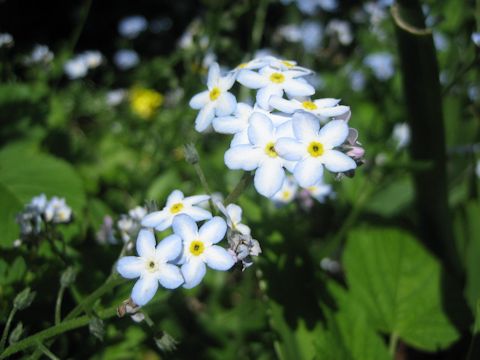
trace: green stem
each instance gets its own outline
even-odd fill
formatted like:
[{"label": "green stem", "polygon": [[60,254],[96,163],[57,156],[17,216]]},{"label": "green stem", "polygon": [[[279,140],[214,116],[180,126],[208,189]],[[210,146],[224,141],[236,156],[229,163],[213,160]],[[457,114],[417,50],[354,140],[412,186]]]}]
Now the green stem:
[{"label": "green stem", "polygon": [[240,180],[232,191],[226,198],[224,202],[226,206],[227,205],[236,201],[238,198],[245,190],[250,184],[253,179],[253,177],[251,173],[247,172],[245,172]]},{"label": "green stem", "polygon": [[390,336],[389,341],[389,352],[393,359],[395,357],[398,341],[399,339],[398,334],[394,333],[393,332]]},{"label": "green stem", "polygon": [[[39,332],[9,346],[4,352],[0,354],[0,360],[12,355],[18,352],[34,346],[38,346],[39,343],[42,343],[46,340],[60,334],[88,325],[90,321],[90,317],[86,315],[74,319],[62,322],[59,324]],[[114,306],[97,312],[97,316],[101,319],[107,319],[117,315],[117,306]]]},{"label": "green stem", "polygon": [[6,341],[11,325],[14,316],[17,310],[14,306],[10,312],[0,341],[0,352],[2,352],[4,350]]},{"label": "green stem", "polygon": [[37,344],[38,348],[42,351],[42,353],[50,359],[53,360],[60,360],[57,356],[50,351],[46,346],[41,343]]},{"label": "green stem", "polygon": [[60,286],[60,288],[57,296],[55,308],[55,325],[58,325],[61,321],[61,310],[62,302],[64,294],[66,288],[64,286]]},{"label": "green stem", "polygon": [[251,53],[252,53],[259,48],[263,34],[266,17],[268,5],[269,0],[260,0],[256,13],[255,21],[253,25],[252,32]]},{"label": "green stem", "polygon": [[476,313],[474,326],[472,334],[472,338],[469,347],[468,353],[466,358],[467,360],[471,360],[478,359],[480,356],[480,347],[478,343],[478,334],[480,330],[480,325],[479,327],[480,319],[480,300],[477,300],[476,307]]}]

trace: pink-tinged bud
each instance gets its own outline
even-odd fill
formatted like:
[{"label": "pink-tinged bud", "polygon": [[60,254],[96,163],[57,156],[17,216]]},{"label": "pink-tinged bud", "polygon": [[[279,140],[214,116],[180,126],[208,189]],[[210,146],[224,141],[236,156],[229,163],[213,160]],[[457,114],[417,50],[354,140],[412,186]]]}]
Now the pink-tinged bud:
[{"label": "pink-tinged bud", "polygon": [[353,128],[349,128],[349,132],[346,141],[347,142],[352,146],[356,144],[358,137],[358,132],[357,130]]},{"label": "pink-tinged bud", "polygon": [[352,146],[348,152],[347,151],[346,155],[351,157],[354,159],[360,159],[364,157],[365,151],[363,147],[357,146]]}]

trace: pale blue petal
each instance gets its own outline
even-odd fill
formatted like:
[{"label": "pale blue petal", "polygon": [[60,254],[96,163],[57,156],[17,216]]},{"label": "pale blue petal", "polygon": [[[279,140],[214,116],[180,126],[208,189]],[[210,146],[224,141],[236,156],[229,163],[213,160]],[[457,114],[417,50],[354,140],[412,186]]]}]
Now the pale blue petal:
[{"label": "pale blue petal", "polygon": [[219,98],[216,102],[215,109],[215,114],[218,116],[226,116],[231,114],[235,111],[237,103],[237,101],[234,95],[228,92],[224,92]]},{"label": "pale blue petal", "polygon": [[156,211],[146,215],[141,221],[141,225],[145,227],[155,227],[159,225],[165,221],[169,216],[169,214],[167,210],[164,210],[160,211]]},{"label": "pale blue petal", "polygon": [[209,101],[209,91],[204,91],[192,97],[189,103],[190,107],[197,110],[203,108]]},{"label": "pale blue petal", "polygon": [[202,280],[206,273],[206,267],[204,262],[200,259],[192,259],[184,264],[181,268],[181,272],[185,281],[183,287],[189,289],[194,287],[198,285]]},{"label": "pale blue petal", "polygon": [[140,277],[145,269],[144,261],[142,258],[133,256],[127,256],[119,259],[116,268],[118,273],[123,277],[129,279]]},{"label": "pale blue petal", "polygon": [[158,276],[158,280],[163,287],[169,289],[173,289],[177,288],[184,283],[184,280],[179,267],[171,264],[165,264],[161,266],[160,273]]},{"label": "pale blue petal", "polygon": [[193,195],[195,196],[191,196],[184,199],[183,202],[188,205],[193,205],[201,203],[206,201],[209,200],[210,196],[208,195]]},{"label": "pale blue petal", "polygon": [[220,68],[218,64],[219,63],[214,62],[209,68],[207,79],[207,86],[211,91],[213,87],[217,86],[220,78]]},{"label": "pale blue petal", "polygon": [[232,148],[239,145],[244,145],[249,144],[248,133],[248,127],[246,127],[246,128],[239,132],[234,135],[230,144],[231,149]]},{"label": "pale blue petal", "polygon": [[178,190],[174,190],[168,197],[167,199],[166,206],[169,207],[174,204],[177,203],[182,202],[183,198],[184,200],[184,195],[182,191]]},{"label": "pale blue petal", "polygon": [[306,82],[294,79],[290,79],[284,88],[285,91],[289,97],[300,97],[313,95],[315,92],[315,88]]},{"label": "pale blue petal", "polygon": [[250,171],[258,167],[260,160],[262,159],[263,151],[262,149],[254,148],[250,145],[245,144],[232,147],[225,152],[224,158],[226,166],[231,169],[242,169],[246,171]]},{"label": "pale blue petal", "polygon": [[325,153],[322,157],[322,161],[328,170],[334,172],[342,172],[354,169],[356,168],[356,162],[348,156],[338,151],[334,150],[330,150]]},{"label": "pale blue petal", "polygon": [[193,220],[198,221],[196,222],[201,221],[209,219],[212,217],[212,214],[207,210],[200,207],[194,206],[191,207],[184,210],[184,214],[189,215]]},{"label": "pale blue petal", "polygon": [[297,139],[306,142],[310,141],[317,137],[320,128],[320,124],[319,119],[314,115],[306,112],[300,111],[302,112],[297,112],[293,115],[292,122],[293,131]]},{"label": "pale blue petal", "polygon": [[304,187],[308,187],[312,186],[316,183],[322,179],[323,173],[323,165],[321,161],[317,158],[308,157],[300,161],[299,161],[295,167],[293,174],[300,186]]},{"label": "pale blue petal", "polygon": [[191,241],[198,238],[198,228],[194,220],[189,216],[185,214],[181,214],[174,217],[172,225],[174,233],[181,237],[184,242]]},{"label": "pale blue petal", "polygon": [[307,154],[306,146],[294,139],[290,138],[279,138],[275,144],[275,149],[278,154],[284,159],[292,161],[296,161],[300,160],[306,156]]},{"label": "pale blue petal", "polygon": [[181,254],[182,248],[182,239],[177,235],[173,234],[168,236],[161,241],[159,243],[156,248],[156,258],[161,262],[166,262],[171,261],[177,258]]},{"label": "pale blue petal", "polygon": [[336,117],[344,114],[350,111],[350,107],[341,105],[338,106],[322,108],[318,110],[317,110],[313,112],[321,116],[328,117]]},{"label": "pale blue petal", "polygon": [[223,117],[218,117],[213,120],[213,127],[216,132],[224,134],[234,134],[240,132],[248,126],[248,123],[242,119],[235,116],[227,116]]},{"label": "pale blue petal", "polygon": [[211,123],[211,122],[215,115],[215,103],[211,102],[210,102],[202,108],[198,114],[195,121],[195,130],[199,132],[202,132],[206,130]]},{"label": "pale blue petal", "polygon": [[232,256],[223,248],[219,246],[214,245],[205,250],[205,257],[208,267],[215,270],[224,271],[229,270],[233,266],[235,262]]},{"label": "pale blue petal", "polygon": [[239,83],[248,88],[253,89],[258,89],[262,87],[267,85],[268,82],[266,78],[256,72],[249,70],[241,70],[238,75],[237,80]]},{"label": "pale blue petal", "polygon": [[227,225],[223,218],[216,216],[201,226],[199,230],[199,235],[201,240],[207,244],[213,244],[217,243],[223,239],[226,233]]},{"label": "pale blue petal", "polygon": [[147,304],[154,296],[158,288],[159,283],[157,277],[153,275],[147,275],[149,276],[142,277],[137,281],[133,288],[131,297],[134,303],[140,306]]},{"label": "pale blue petal", "polygon": [[143,229],[139,232],[136,243],[136,248],[137,252],[140,257],[146,257],[153,256],[155,251],[156,241],[153,232],[147,229]]},{"label": "pale blue petal", "polygon": [[294,112],[300,108],[297,102],[283,98],[283,97],[276,96],[272,96],[270,99],[269,103],[274,109],[290,114]]},{"label": "pale blue petal", "polygon": [[163,221],[156,226],[155,227],[156,230],[159,231],[163,231],[171,227],[174,216],[174,215],[169,212],[169,216]]},{"label": "pale blue petal", "polygon": [[262,88],[257,92],[256,97],[257,102],[260,107],[266,110],[270,109],[269,101],[271,96],[277,96],[281,97],[283,94],[283,89],[275,85],[266,85],[268,86]]},{"label": "pale blue petal", "polygon": [[254,179],[254,185],[256,189],[260,194],[269,198],[271,197],[281,189],[285,176],[285,172],[281,164],[281,160],[270,160],[262,163],[262,164],[256,171]]},{"label": "pale blue petal", "polygon": [[249,139],[251,144],[256,145],[262,146],[272,139],[274,138],[274,129],[273,124],[269,117],[264,114],[258,112],[254,112],[251,116],[249,121],[248,134]]},{"label": "pale blue petal", "polygon": [[324,144],[324,147],[329,148],[335,147],[340,145],[344,143],[347,137],[349,132],[349,128],[346,122],[342,120],[332,120],[322,127],[319,133],[318,140],[319,141]]}]

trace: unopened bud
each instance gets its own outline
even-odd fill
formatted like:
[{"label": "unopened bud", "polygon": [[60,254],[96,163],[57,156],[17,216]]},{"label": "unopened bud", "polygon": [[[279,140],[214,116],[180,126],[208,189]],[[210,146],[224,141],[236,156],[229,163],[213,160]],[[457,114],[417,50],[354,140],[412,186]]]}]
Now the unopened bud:
[{"label": "unopened bud", "polygon": [[170,352],[174,350],[175,350],[178,343],[174,338],[167,333],[163,331],[162,331],[160,335],[154,338],[156,344],[159,349],[164,352]]},{"label": "unopened bud", "polygon": [[184,145],[185,153],[185,158],[187,162],[191,164],[195,164],[199,162],[199,156],[197,151],[192,143],[190,143]]},{"label": "unopened bud", "polygon": [[68,267],[62,274],[60,279],[60,283],[62,287],[68,287],[74,283],[76,279],[77,274],[77,270],[76,269],[72,267]]},{"label": "unopened bud", "polygon": [[9,337],[9,343],[10,345],[15,343],[19,341],[23,333],[23,326],[22,322],[19,322],[15,328],[14,328]]},{"label": "unopened bud", "polygon": [[36,293],[32,291],[28,287],[25,289],[16,296],[14,300],[14,308],[18,310],[22,310],[30,306],[33,301],[35,297]]},{"label": "unopened bud", "polygon": [[365,153],[365,151],[363,147],[357,146],[352,146],[348,152],[347,151],[346,155],[351,157],[354,159],[359,159],[363,157]]}]

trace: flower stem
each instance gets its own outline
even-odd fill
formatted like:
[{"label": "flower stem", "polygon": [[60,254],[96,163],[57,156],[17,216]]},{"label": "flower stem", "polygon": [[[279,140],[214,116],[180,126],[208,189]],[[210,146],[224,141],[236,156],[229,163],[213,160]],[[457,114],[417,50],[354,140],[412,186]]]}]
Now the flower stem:
[{"label": "flower stem", "polygon": [[251,182],[253,178],[252,174],[249,172],[245,172],[240,180],[232,191],[226,198],[224,203],[227,205],[236,201],[249,185]]},{"label": "flower stem", "polygon": [[46,346],[41,343],[37,344],[38,348],[42,351],[42,353],[50,359],[53,360],[60,360],[57,356],[50,351]]},{"label": "flower stem", "polygon": [[[8,347],[4,352],[0,354],[0,360],[33,346],[39,346],[40,342],[44,348],[43,341],[44,341],[57,335],[88,325],[90,321],[90,317],[86,315],[70,320],[61,322],[60,324],[56,325],[32,335]],[[97,312],[97,316],[101,319],[107,319],[116,315],[117,305]]]},{"label": "flower stem", "polygon": [[64,294],[66,287],[64,286],[60,286],[60,289],[59,289],[56,301],[55,310],[55,325],[58,325],[61,321],[61,310],[62,302]]},{"label": "flower stem", "polygon": [[17,310],[14,306],[10,312],[0,341],[0,352],[2,352],[4,350],[6,341],[11,325],[14,316]]},{"label": "flower stem", "polygon": [[269,0],[260,0],[256,13],[255,20],[252,31],[251,52],[253,56],[253,52],[259,48],[264,30],[264,28]]},{"label": "flower stem", "polygon": [[397,349],[398,339],[399,339],[398,334],[394,333],[393,332],[390,336],[389,341],[389,352],[393,359],[395,357],[396,349]]}]

